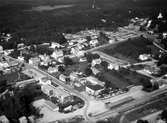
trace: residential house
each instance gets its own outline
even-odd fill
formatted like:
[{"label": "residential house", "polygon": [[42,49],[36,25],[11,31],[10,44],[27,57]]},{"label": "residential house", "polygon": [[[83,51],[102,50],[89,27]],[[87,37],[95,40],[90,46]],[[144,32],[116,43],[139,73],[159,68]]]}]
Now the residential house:
[{"label": "residential house", "polygon": [[91,69],[94,75],[96,75],[101,72],[96,68],[95,67],[91,67]]},{"label": "residential house", "polygon": [[24,116],[23,116],[19,118],[19,123],[28,123],[27,118]]},{"label": "residential house", "polygon": [[0,54],[4,53],[3,52],[3,48],[0,44]]},{"label": "residential house", "polygon": [[9,122],[8,118],[4,115],[3,115],[1,116],[0,117],[0,123],[9,123]]},{"label": "residential house", "polygon": [[22,56],[18,56],[18,60],[22,62],[24,62],[24,57]]},{"label": "residential house", "polygon": [[96,96],[102,91],[103,88],[104,87],[99,85],[95,84],[97,85],[89,84],[87,85],[86,86],[86,92],[91,95]]},{"label": "residential house", "polygon": [[72,49],[71,47],[71,53],[76,56],[79,57],[84,56],[84,52],[83,51],[79,51],[81,50],[77,47],[73,47]]},{"label": "residential house", "polygon": [[79,79],[79,77],[77,73],[78,72],[72,72],[72,74],[71,72],[69,76],[71,81],[75,81]]},{"label": "residential house", "polygon": [[101,59],[100,58],[98,59],[93,59],[91,65],[94,66],[97,64],[100,64],[101,63]]},{"label": "residential house", "polygon": [[111,70],[119,70],[120,67],[121,66],[115,63],[111,63],[108,65],[108,69]]},{"label": "residential house", "polygon": [[44,85],[51,84],[51,81],[48,77],[44,77],[40,79],[39,82],[40,84]]},{"label": "residential house", "polygon": [[139,54],[139,58],[141,61],[145,61],[151,58],[151,55],[149,54],[141,54],[140,56]]},{"label": "residential house", "polygon": [[91,40],[89,43],[90,45],[94,47],[98,45],[98,43],[99,43],[97,39],[93,39],[95,40]]},{"label": "residential house", "polygon": [[59,75],[59,80],[62,80],[60,81],[66,82],[66,78],[68,77],[62,74]]},{"label": "residential house", "polygon": [[59,72],[58,71],[58,66],[54,67],[50,67],[48,68],[48,72],[52,74],[53,73]]},{"label": "residential house", "polygon": [[29,64],[34,66],[38,66],[40,62],[40,58],[36,57],[32,58],[29,59]]},{"label": "residential house", "polygon": [[40,58],[42,62],[41,61],[41,65],[48,66],[48,65],[51,61],[50,56],[45,54],[43,55],[39,55],[39,59]]},{"label": "residential house", "polygon": [[58,43],[54,42],[52,42],[50,48],[56,49],[54,48],[60,48],[62,46]]},{"label": "residential house", "polygon": [[55,49],[51,56],[53,58],[56,60],[60,57],[62,57],[64,55],[62,50],[60,50],[56,49],[56,51]]},{"label": "residential house", "polygon": [[57,97],[61,103],[65,103],[71,100],[72,100],[72,95],[71,97],[70,93],[67,92],[63,89],[59,87],[60,86],[55,87],[51,85],[45,84],[47,85],[42,85],[41,90],[42,88],[43,93],[44,93],[50,97]]},{"label": "residential house", "polygon": [[105,83],[92,76],[88,76],[90,77],[86,77],[86,80],[92,84],[95,85],[99,85],[104,86]]}]

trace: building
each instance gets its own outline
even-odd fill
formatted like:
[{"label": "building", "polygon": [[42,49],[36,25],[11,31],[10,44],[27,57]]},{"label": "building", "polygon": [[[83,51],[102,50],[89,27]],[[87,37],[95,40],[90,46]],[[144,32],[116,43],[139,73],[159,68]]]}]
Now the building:
[{"label": "building", "polygon": [[76,73],[78,72],[72,72],[72,74],[71,72],[69,76],[71,81],[77,81],[79,78],[78,74]]},{"label": "building", "polygon": [[29,59],[29,64],[34,66],[38,66],[40,62],[40,58],[36,57],[32,58]]},{"label": "building", "polygon": [[23,116],[19,118],[19,123],[28,123],[27,120],[28,119],[24,116]]},{"label": "building", "polygon": [[52,53],[51,57],[55,59],[56,60],[60,57],[62,57],[64,55],[62,50],[56,50]]},{"label": "building", "polygon": [[143,54],[139,55],[139,60],[144,61],[145,61],[151,58],[151,55],[149,54]]},{"label": "building", "polygon": [[99,85],[88,84],[86,87],[86,92],[91,95],[96,96],[102,91],[103,87]]},{"label": "building", "polygon": [[62,80],[60,81],[66,82],[66,78],[68,77],[62,74],[59,75],[59,80]]},{"label": "building", "polygon": [[85,79],[93,85],[99,85],[104,86],[105,83],[92,76],[90,76]]},{"label": "building", "polygon": [[51,81],[48,77],[44,77],[40,79],[39,82],[40,84],[45,85],[50,84],[51,86]]},{"label": "building", "polygon": [[96,66],[94,65],[99,64],[101,63],[101,59],[100,58],[98,59],[93,59],[91,64],[93,65],[91,66]]},{"label": "building", "polygon": [[96,68],[95,67],[91,67],[91,69],[94,75],[96,75],[101,72]]},{"label": "building", "polygon": [[52,74],[53,73],[59,72],[58,71],[58,66],[54,67],[50,67],[48,68],[48,72]]},{"label": "building", "polygon": [[0,54],[3,53],[3,48],[0,44]]},{"label": "building", "polygon": [[56,49],[54,48],[60,48],[62,46],[58,43],[54,42],[52,42],[50,48]]},{"label": "building", "polygon": [[50,97],[57,97],[61,103],[65,103],[71,100],[72,100],[72,96],[67,92],[63,89],[59,87],[60,86],[55,87],[51,85],[45,84],[47,85],[42,85],[41,90],[42,88],[43,93],[44,93]]},{"label": "building", "polygon": [[9,121],[5,115],[1,115],[3,116],[0,116],[0,123],[9,123]]}]

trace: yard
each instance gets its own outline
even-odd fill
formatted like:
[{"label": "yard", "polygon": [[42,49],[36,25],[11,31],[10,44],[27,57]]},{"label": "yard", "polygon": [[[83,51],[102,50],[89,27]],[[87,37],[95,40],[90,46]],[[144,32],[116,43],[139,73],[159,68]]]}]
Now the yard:
[{"label": "yard", "polygon": [[128,61],[134,63],[139,61],[138,58],[140,54],[149,54],[151,53],[151,49],[148,47],[153,44],[151,43],[153,42],[151,42],[146,39],[142,37],[138,37],[138,38],[129,39],[128,41],[119,43],[119,44],[114,45],[107,47],[101,51],[103,52],[114,57]]},{"label": "yard", "polygon": [[26,75],[20,72],[10,72],[12,73],[5,74],[5,78],[6,78],[8,83],[16,82],[21,81],[27,80],[31,78]]}]

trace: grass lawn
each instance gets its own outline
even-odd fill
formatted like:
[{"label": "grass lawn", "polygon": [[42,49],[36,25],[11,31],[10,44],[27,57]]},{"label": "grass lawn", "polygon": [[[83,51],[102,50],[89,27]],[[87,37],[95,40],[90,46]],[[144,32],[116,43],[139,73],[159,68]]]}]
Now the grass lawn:
[{"label": "grass lawn", "polygon": [[70,73],[75,71],[79,71],[84,73],[85,69],[88,67],[88,63],[86,62],[79,62],[81,63],[77,63],[73,65],[71,65],[67,67],[66,66],[65,72],[68,76]]},{"label": "grass lawn", "polygon": [[103,50],[101,51],[107,54],[115,57],[118,58],[129,61],[130,62],[135,63],[133,62],[137,62],[139,61],[138,58],[140,54],[151,53],[151,49],[148,46],[152,45],[152,43],[146,39],[142,37],[137,37],[139,38],[135,38],[128,40],[130,41],[123,42],[116,45],[107,47]]},{"label": "grass lawn", "polygon": [[[18,72],[11,72],[13,73],[6,74],[5,77],[6,78],[8,83],[16,82],[21,81],[27,80],[31,78],[26,75],[22,73],[19,73],[18,75]],[[19,79],[19,74],[20,74],[20,78]]]}]

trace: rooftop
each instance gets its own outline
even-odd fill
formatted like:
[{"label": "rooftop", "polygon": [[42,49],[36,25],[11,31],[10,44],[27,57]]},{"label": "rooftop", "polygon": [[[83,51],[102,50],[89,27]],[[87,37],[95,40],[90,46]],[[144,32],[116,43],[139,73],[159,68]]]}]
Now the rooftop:
[{"label": "rooftop", "polygon": [[103,87],[99,85],[95,84],[97,85],[89,84],[88,83],[87,87],[95,91],[97,91],[103,89]]}]

